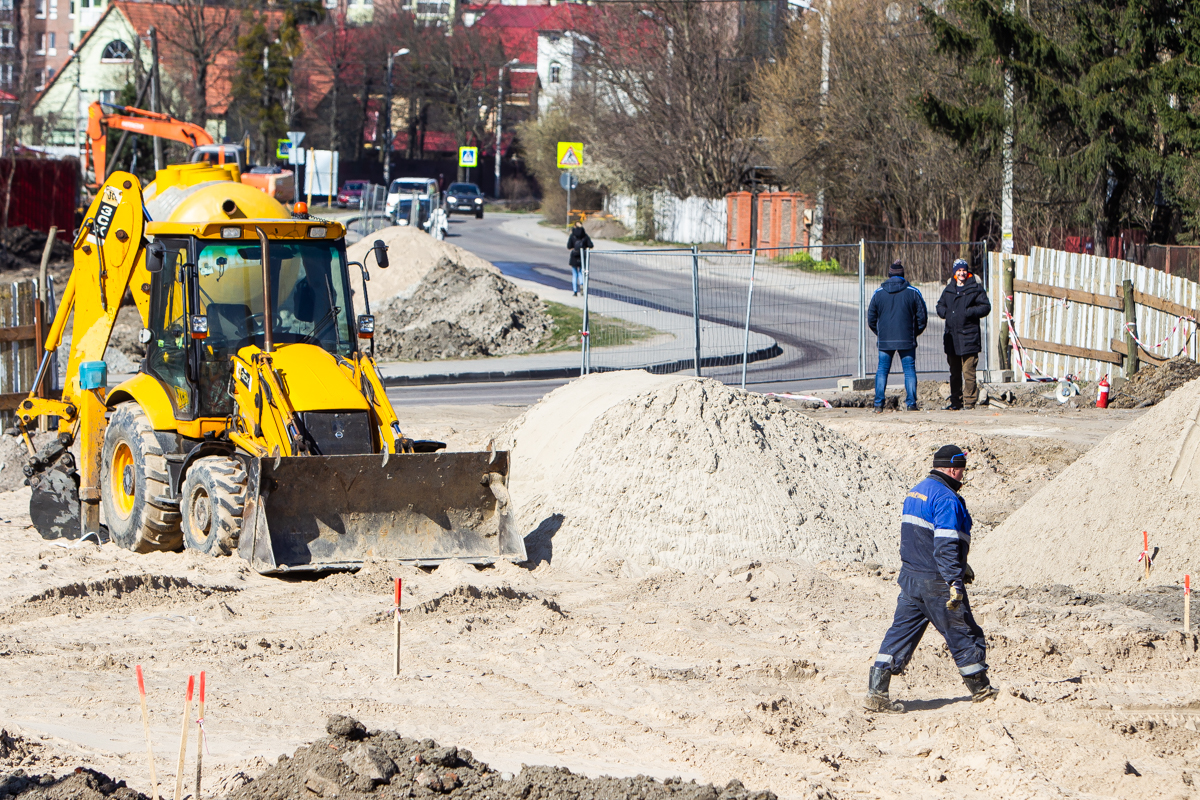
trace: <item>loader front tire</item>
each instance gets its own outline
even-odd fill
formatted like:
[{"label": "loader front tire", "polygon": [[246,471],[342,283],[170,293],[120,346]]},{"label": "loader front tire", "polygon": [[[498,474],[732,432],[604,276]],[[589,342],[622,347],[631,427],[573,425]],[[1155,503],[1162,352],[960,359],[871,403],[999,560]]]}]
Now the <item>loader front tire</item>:
[{"label": "loader front tire", "polygon": [[114,541],[125,548],[139,553],[176,550],[182,545],[178,504],[171,496],[166,459],[146,414],[136,402],[121,404],[112,414],[105,432],[100,480],[101,504],[105,522]]},{"label": "loader front tire", "polygon": [[223,456],[206,456],[195,461],[188,470],[181,487],[181,502],[182,524],[185,546],[215,556],[230,555],[237,549],[246,495],[247,475],[242,463],[235,458]]}]

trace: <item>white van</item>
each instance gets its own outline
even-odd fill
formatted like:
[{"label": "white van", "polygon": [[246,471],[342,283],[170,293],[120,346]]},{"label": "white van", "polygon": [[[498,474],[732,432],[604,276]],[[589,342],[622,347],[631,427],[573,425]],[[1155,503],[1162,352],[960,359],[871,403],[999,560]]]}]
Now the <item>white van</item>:
[{"label": "white van", "polygon": [[[393,215],[401,195],[414,195],[420,200],[435,200],[439,192],[437,180],[429,178],[418,178],[406,177],[393,180],[388,189],[388,194],[386,200],[385,211],[386,215]],[[438,205],[436,202],[431,205]]]}]

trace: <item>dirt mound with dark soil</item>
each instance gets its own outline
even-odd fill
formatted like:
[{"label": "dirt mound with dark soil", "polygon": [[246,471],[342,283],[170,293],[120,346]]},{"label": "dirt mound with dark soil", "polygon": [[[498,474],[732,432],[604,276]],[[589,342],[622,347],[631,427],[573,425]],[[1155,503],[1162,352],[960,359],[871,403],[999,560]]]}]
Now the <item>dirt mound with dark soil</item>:
[{"label": "dirt mound with dark soil", "polygon": [[127,787],[123,781],[114,781],[102,773],[92,769],[78,768],[73,772],[58,778],[51,775],[27,775],[24,770],[19,769],[0,777],[0,798],[12,798],[19,797],[25,800],[96,800],[100,798],[113,798],[117,800],[142,800],[145,796]]},{"label": "dirt mound with dark soil", "polygon": [[439,746],[433,739],[412,740],[390,731],[370,731],[349,716],[330,716],[325,730],[331,735],[296,750],[292,757],[283,756],[259,778],[234,791],[229,800],[267,800],[308,797],[335,798],[432,798],[443,794],[452,797],[509,800],[615,800],[619,798],[699,800],[775,800],[775,794],[765,791],[749,792],[735,779],[722,788],[673,779],[660,782],[642,775],[632,778],[588,778],[559,767],[524,766],[519,774],[511,776],[497,772],[465,750]]},{"label": "dirt mound with dark soil", "polygon": [[1200,376],[1200,365],[1196,361],[1185,356],[1179,356],[1168,361],[1160,366],[1142,364],[1138,372],[1115,392],[1109,403],[1110,407],[1119,408],[1142,408],[1157,404],[1165,398],[1167,393]]},{"label": "dirt mound with dark soil", "polygon": [[[10,270],[39,265],[45,245],[47,233],[42,231],[35,231],[26,226],[14,226],[6,229],[0,236],[0,269]],[[68,260],[72,253],[70,244],[57,236],[52,247],[50,263],[57,263]]]},{"label": "dirt mound with dark soil", "polygon": [[376,313],[376,356],[381,360],[405,360],[428,361],[440,359],[508,355],[531,351],[550,333],[552,321],[537,295],[521,290],[496,272],[442,258],[421,280],[411,295],[394,298]]}]

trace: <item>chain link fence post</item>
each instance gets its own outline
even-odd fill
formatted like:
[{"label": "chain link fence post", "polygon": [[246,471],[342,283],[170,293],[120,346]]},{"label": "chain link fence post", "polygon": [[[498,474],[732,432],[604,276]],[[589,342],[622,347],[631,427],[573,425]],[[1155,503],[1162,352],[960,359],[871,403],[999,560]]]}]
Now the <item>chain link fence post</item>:
[{"label": "chain link fence post", "polygon": [[744,333],[743,358],[741,376],[741,389],[745,392],[747,371],[749,342],[750,324],[757,257],[757,249],[752,247],[750,254],[751,265],[748,286]]},{"label": "chain link fence post", "polygon": [[865,378],[866,356],[866,295],[865,272],[865,240],[860,237],[858,264],[859,299],[858,318],[858,363],[857,378]]},{"label": "chain link fence post", "polygon": [[590,269],[589,249],[581,247],[582,255],[583,305],[581,339],[581,377],[589,373],[590,349],[588,277]]},{"label": "chain link fence post", "polygon": [[698,245],[692,245],[692,295],[694,326],[694,364],[697,377],[702,377],[701,334],[699,306],[699,256]]}]

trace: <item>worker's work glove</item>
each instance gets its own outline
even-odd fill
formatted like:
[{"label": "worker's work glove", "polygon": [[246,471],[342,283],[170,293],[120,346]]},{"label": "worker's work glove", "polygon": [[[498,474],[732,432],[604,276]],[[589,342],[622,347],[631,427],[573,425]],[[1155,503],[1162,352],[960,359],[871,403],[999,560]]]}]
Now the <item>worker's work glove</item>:
[{"label": "worker's work glove", "polygon": [[975,576],[974,570],[970,566],[969,564],[964,562],[963,584],[969,584],[973,583]]},{"label": "worker's work glove", "polygon": [[950,584],[950,598],[946,603],[946,608],[952,611],[957,610],[961,605],[964,595],[963,590],[959,588],[957,584]]}]

